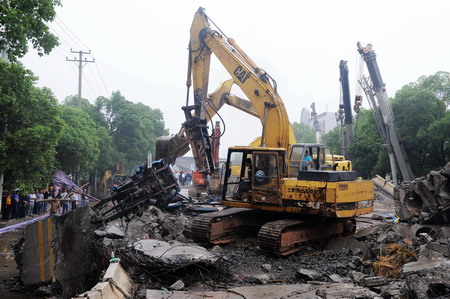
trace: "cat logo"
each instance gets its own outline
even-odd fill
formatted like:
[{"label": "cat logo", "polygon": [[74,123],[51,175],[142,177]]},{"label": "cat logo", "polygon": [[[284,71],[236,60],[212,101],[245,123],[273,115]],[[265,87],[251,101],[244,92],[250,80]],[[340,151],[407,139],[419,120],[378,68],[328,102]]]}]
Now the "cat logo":
[{"label": "cat logo", "polygon": [[238,66],[233,73],[240,82],[243,83],[250,77],[249,73],[246,72],[243,68],[244,67]]}]

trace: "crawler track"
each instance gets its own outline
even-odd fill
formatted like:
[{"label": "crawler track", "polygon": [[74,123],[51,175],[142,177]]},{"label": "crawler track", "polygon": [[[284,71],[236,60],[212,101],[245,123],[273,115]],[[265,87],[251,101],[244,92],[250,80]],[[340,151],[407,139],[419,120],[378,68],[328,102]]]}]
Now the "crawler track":
[{"label": "crawler track", "polygon": [[229,209],[225,209],[221,211],[203,214],[195,217],[192,226],[192,232],[195,238],[205,239],[214,244],[229,243],[243,236],[255,231],[254,226],[258,227],[261,225],[253,221],[255,210],[243,208],[231,208]]},{"label": "crawler track", "polygon": [[215,244],[219,244],[228,243],[243,237],[253,236],[257,237],[258,244],[261,250],[285,256],[297,252],[308,242],[335,236],[352,234],[355,230],[355,219],[328,219],[327,221],[313,222],[308,220],[294,219],[278,219],[274,217],[256,210],[243,208],[231,208],[216,212],[199,215],[193,219],[192,232],[194,236],[199,239],[203,239]]},{"label": "crawler track", "polygon": [[322,223],[290,219],[282,219],[265,223],[261,228],[258,235],[258,244],[261,250],[276,253],[285,256],[297,252],[308,242],[323,239],[334,236],[352,234],[355,232],[354,219],[340,219],[332,220]]}]

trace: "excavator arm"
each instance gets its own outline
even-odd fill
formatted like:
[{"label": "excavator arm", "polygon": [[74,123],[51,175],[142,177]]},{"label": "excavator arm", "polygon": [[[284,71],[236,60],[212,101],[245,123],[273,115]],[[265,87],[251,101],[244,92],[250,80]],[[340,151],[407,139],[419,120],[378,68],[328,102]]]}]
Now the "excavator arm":
[{"label": "excavator arm", "polygon": [[227,38],[224,34],[212,29],[209,23],[209,19],[205,13],[203,8],[200,8],[195,15],[191,28],[190,51],[190,60],[189,64],[191,68],[194,92],[194,101],[196,106],[200,104],[200,119],[205,113],[205,106],[207,99],[207,92],[211,54],[213,52],[227,71],[231,76],[235,84],[237,84],[247,97],[255,109],[263,127],[263,133],[261,137],[261,141],[262,145],[288,149],[290,142],[290,125],[285,107],[276,89],[276,83],[265,71],[258,67],[236,43],[233,39]]},{"label": "excavator arm", "polygon": [[[187,88],[193,87],[194,104],[189,106],[189,100],[186,101],[186,106],[182,107],[185,113],[186,120],[180,133],[170,137],[162,137],[158,140],[156,158],[166,158],[173,163],[178,156],[187,152],[187,144],[189,143],[195,160],[197,171],[210,174],[214,169],[210,141],[208,137],[207,125],[210,120],[225,103],[260,119],[262,126],[262,131],[260,145],[270,147],[285,148],[288,152],[290,144],[295,144],[295,136],[291,127],[284,104],[277,92],[276,83],[265,71],[258,67],[236,43],[233,39],[227,37],[222,33],[212,29],[203,8],[199,8],[194,17],[190,32],[188,71]],[[233,79],[224,82],[214,93],[208,96],[208,88],[211,56],[213,52]],[[247,95],[248,100],[230,94],[231,87],[234,83]]]}]

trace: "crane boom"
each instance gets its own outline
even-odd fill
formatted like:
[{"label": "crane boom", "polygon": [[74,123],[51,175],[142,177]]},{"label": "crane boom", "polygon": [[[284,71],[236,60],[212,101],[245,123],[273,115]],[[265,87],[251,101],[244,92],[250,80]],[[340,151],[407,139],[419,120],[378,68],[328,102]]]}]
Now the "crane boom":
[{"label": "crane boom", "polygon": [[353,141],[353,123],[352,110],[350,98],[349,82],[348,75],[348,70],[347,61],[341,60],[339,65],[340,73],[340,80],[341,84],[343,101],[343,105],[345,116],[344,120],[345,126],[344,149],[345,149],[344,154],[347,155],[348,153],[348,148],[352,145]]},{"label": "crane boom", "polygon": [[395,118],[391,107],[389,101],[385,86],[383,82],[376,58],[376,54],[372,49],[371,43],[364,47],[358,42],[357,46],[359,52],[366,63],[371,78],[361,78],[360,83],[373,106],[376,121],[383,139],[387,142],[388,151],[394,184],[397,185],[398,181],[397,177],[396,164],[397,163],[399,167],[403,181],[412,181],[414,178],[411,167],[406,154],[396,132]]}]

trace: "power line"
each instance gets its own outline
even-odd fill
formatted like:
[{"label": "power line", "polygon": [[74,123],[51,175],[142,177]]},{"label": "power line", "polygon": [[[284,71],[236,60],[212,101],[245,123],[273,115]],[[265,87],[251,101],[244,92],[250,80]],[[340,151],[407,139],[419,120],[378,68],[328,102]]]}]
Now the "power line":
[{"label": "power line", "polygon": [[88,67],[93,77],[98,89],[99,89],[100,93],[100,95],[103,95],[103,92],[101,87],[100,86],[96,77],[97,77],[94,73],[91,67],[91,65],[88,65]]},{"label": "power line", "polygon": [[[64,32],[76,45],[80,46],[80,44],[84,46],[84,48],[90,49],[86,45],[64,22],[59,16],[56,16],[55,22]],[[102,82],[104,88],[108,96],[110,94],[99,68],[97,62],[95,65],[99,76]],[[72,48],[68,42],[61,35],[57,33],[57,31],[52,28],[59,37],[68,45],[71,50],[72,54],[73,53]],[[94,77],[95,82],[96,80],[97,87],[99,87],[100,93],[101,94],[103,93],[99,83],[98,82],[95,75],[90,66],[89,67]],[[67,31],[62,27],[64,26],[67,30]],[[81,81],[81,76],[79,80]],[[67,60],[70,61],[74,61],[72,60]],[[71,35],[68,33],[69,31]],[[89,54],[91,53],[89,50]],[[73,36],[74,38],[71,37]]]},{"label": "power line", "polygon": [[66,46],[70,47],[68,48],[73,48],[71,44],[65,39],[49,24],[48,25],[49,27],[54,33],[56,35],[60,38],[62,42],[66,44]]},{"label": "power line", "polygon": [[110,95],[108,88],[107,88],[102,76],[98,66],[96,63],[95,65],[99,74],[104,87],[106,91],[108,96]]},{"label": "power line", "polygon": [[59,24],[57,20],[55,20],[56,24],[60,27],[67,36],[80,48],[83,48],[83,46],[82,46],[73,38],[72,37],[70,34],[68,34],[66,30]]},{"label": "power line", "polygon": [[57,14],[56,17],[67,29],[79,42],[83,45],[83,47],[88,49],[90,48],[86,46],[81,40],[81,39],[78,38],[77,35],[74,34],[70,29],[58,16]]},{"label": "power line", "polygon": [[60,48],[59,50],[56,46],[53,50],[54,50],[59,54],[65,57],[67,57],[67,54],[64,53],[60,51]]}]

